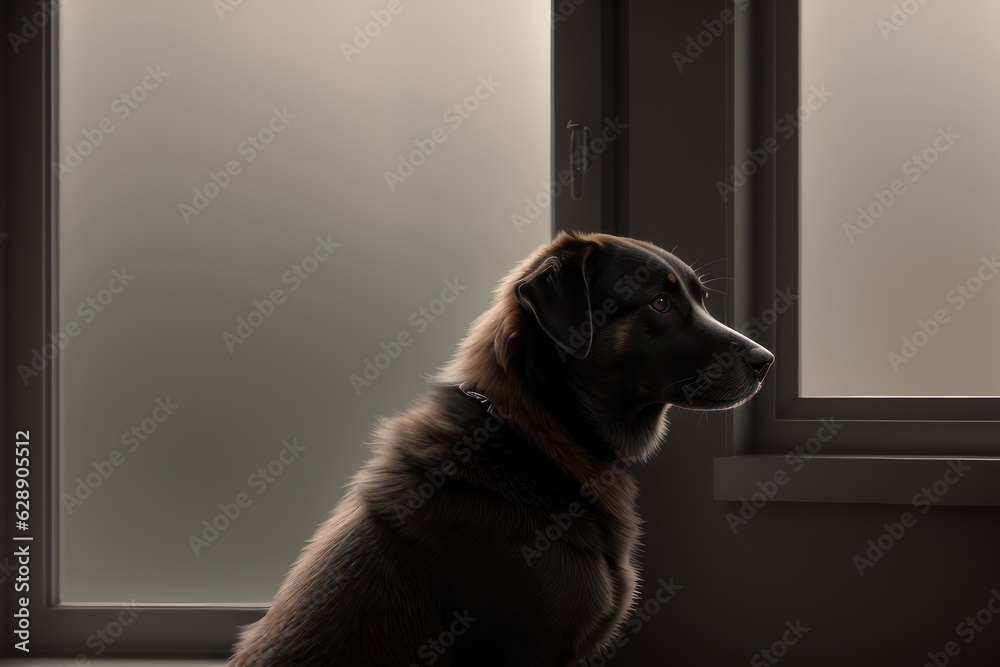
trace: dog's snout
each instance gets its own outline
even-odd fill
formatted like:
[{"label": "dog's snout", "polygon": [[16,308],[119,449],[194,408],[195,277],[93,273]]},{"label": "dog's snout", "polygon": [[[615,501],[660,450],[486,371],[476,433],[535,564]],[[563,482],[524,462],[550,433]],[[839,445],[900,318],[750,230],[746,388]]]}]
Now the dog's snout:
[{"label": "dog's snout", "polygon": [[766,349],[758,345],[747,346],[735,341],[731,345],[734,353],[739,354],[754,371],[759,375],[764,374],[774,360],[773,354]]}]

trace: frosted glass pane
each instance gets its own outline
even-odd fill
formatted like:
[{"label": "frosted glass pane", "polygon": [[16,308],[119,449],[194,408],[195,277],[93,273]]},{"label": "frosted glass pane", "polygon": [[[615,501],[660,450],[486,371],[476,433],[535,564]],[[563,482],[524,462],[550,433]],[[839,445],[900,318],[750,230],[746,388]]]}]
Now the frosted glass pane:
[{"label": "frosted glass pane", "polygon": [[956,0],[922,3],[893,0],[802,0],[801,5],[801,102],[805,104],[813,86],[825,86],[832,95],[801,127],[801,270],[801,393],[806,396],[1000,396],[1000,356],[995,349],[1000,323],[1000,205],[996,196],[997,156],[1000,151],[1000,76],[1000,44],[994,30],[1000,22],[1000,4],[989,0]]},{"label": "frosted glass pane", "polygon": [[323,2],[305,0],[233,3],[198,0],[93,0],[65,4],[60,11],[59,276],[60,326],[69,341],[58,357],[61,381],[61,598],[70,601],[268,603],[301,546],[334,505],[368,453],[366,444],[374,419],[400,408],[428,386],[425,378],[447,359],[469,322],[486,307],[496,280],[551,235],[549,209],[518,231],[511,219],[550,177],[550,28],[547,1]]}]

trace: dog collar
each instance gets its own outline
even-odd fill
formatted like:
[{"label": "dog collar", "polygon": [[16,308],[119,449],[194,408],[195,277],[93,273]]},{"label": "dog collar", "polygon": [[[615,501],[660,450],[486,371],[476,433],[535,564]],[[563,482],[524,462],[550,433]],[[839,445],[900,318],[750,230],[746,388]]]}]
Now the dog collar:
[{"label": "dog collar", "polygon": [[480,403],[487,411],[487,413],[501,425],[505,424],[506,420],[499,412],[493,404],[485,395],[466,388],[461,384],[456,385],[457,389],[467,396]]},{"label": "dog collar", "polygon": [[[574,436],[577,440],[590,454],[603,461],[612,461],[618,458],[611,448],[604,442],[579,434]],[[488,397],[481,393],[465,388],[464,383],[453,385],[466,396],[474,400],[486,409],[487,413],[502,426],[506,423],[506,419],[502,416]]]}]

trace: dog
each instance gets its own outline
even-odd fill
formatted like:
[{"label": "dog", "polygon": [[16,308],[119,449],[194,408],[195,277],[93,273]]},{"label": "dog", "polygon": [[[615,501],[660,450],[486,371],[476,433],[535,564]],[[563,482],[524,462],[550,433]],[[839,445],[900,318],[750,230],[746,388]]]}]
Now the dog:
[{"label": "dog", "polygon": [[439,371],[433,387],[398,414],[377,424],[372,457],[354,478],[345,496],[301,551],[264,617],[241,631],[228,667],[317,666],[363,667],[466,666],[568,667],[591,657],[612,641],[637,600],[638,490],[629,466],[650,459],[666,437],[670,407],[716,411],[741,405],[757,392],[774,357],[768,350],[713,318],[706,308],[707,289],[690,266],[652,243],[607,235],[564,232],[515,267],[498,285],[490,308],[474,321],[453,358]]}]

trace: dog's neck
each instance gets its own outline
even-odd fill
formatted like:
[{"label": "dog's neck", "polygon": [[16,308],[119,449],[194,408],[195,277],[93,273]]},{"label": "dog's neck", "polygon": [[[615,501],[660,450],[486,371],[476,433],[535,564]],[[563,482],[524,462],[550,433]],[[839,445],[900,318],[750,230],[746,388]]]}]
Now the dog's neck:
[{"label": "dog's neck", "polygon": [[[568,393],[564,387],[536,381],[542,378],[533,378],[530,373],[526,373],[526,382],[533,396],[558,419],[562,427],[573,440],[584,448],[590,456],[602,461],[611,462],[620,458],[610,443],[601,436],[599,430],[595,430],[593,426],[580,419],[574,419],[572,415],[580,413],[573,408],[577,403],[560,399],[566,397]],[[491,399],[483,393],[469,388],[463,383],[456,386],[467,396],[477,401],[500,423],[504,423],[507,419],[501,415]]]},{"label": "dog's neck", "polygon": [[524,439],[535,446],[570,478],[580,485],[581,491],[593,498],[595,503],[610,512],[633,512],[638,489],[629,468],[632,463],[619,458],[595,456],[539,397],[519,364],[524,357],[518,337],[526,330],[525,315],[516,303],[510,304],[500,301],[474,322],[453,359],[441,369],[436,379],[443,384],[460,384],[486,396],[507,420],[507,424]]},{"label": "dog's neck", "polygon": [[539,339],[521,346],[523,356],[515,357],[514,362],[519,369],[523,369],[523,379],[530,392],[559,422],[565,431],[593,457],[603,461],[612,461],[616,459],[627,459],[631,464],[635,459],[622,455],[623,450],[616,449],[616,443],[606,436],[606,432],[583,398],[585,393],[578,389],[569,374],[566,360],[560,358],[555,345],[541,331],[529,331],[525,337],[535,336]]}]

